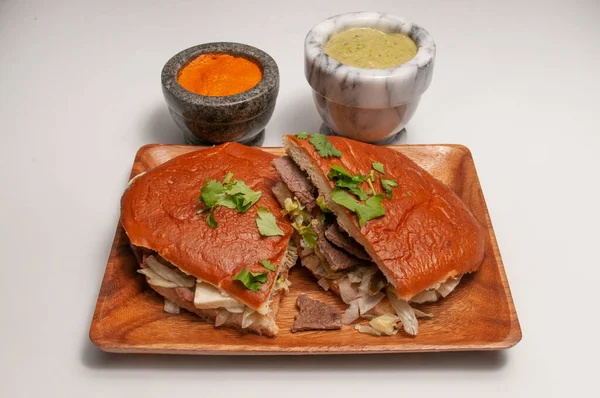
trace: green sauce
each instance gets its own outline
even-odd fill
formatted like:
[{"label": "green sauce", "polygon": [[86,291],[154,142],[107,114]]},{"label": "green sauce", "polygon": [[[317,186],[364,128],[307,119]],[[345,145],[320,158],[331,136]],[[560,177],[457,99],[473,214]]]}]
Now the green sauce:
[{"label": "green sauce", "polygon": [[333,35],[327,43],[324,49],[325,53],[340,63],[355,67],[372,69],[379,68],[388,68],[396,66],[406,62],[413,58],[417,52],[417,47],[415,43],[411,38],[404,34],[399,33],[387,34],[374,28],[353,28]]}]

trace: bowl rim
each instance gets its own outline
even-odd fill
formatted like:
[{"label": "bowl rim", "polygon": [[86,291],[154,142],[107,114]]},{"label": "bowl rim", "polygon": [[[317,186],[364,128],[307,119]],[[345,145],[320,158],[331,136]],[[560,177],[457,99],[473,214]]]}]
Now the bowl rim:
[{"label": "bowl rim", "polygon": [[[172,56],[164,65],[161,74],[161,82],[164,88],[173,96],[191,105],[207,107],[218,107],[229,106],[244,103],[261,97],[278,88],[279,84],[279,70],[276,62],[269,54],[262,50],[250,45],[234,42],[211,42],[193,46],[183,50]],[[179,84],[178,80],[179,72],[194,59],[203,54],[207,53],[224,54],[243,57],[257,64],[262,70],[262,77],[258,84],[246,91],[228,96],[205,96],[189,91]]]},{"label": "bowl rim", "polygon": [[[368,78],[382,79],[411,72],[416,68],[421,68],[425,65],[434,62],[436,50],[435,42],[429,32],[421,26],[404,18],[389,13],[375,12],[351,12],[334,15],[313,26],[306,36],[305,41],[305,56],[314,62],[319,57],[326,58],[326,63],[339,73],[350,73],[359,74],[363,77]],[[373,27],[369,23],[377,22],[385,19],[395,22],[402,26],[410,26],[406,33],[417,45],[417,54],[407,62],[387,68],[361,68],[341,63],[328,55],[324,50],[324,46],[332,35],[356,27]],[[355,22],[360,22],[355,26],[346,27],[331,22],[342,17],[352,17]],[[310,48],[317,48],[317,53]]]}]

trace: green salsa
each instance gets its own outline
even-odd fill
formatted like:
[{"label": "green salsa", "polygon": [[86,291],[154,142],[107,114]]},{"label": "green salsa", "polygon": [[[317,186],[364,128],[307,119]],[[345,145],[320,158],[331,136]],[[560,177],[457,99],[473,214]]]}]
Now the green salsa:
[{"label": "green salsa", "polygon": [[396,66],[406,62],[413,58],[417,52],[417,47],[414,41],[406,35],[401,33],[397,33],[387,34],[374,28],[352,28],[333,35],[327,43],[324,48],[325,53],[340,63],[361,68],[378,69],[388,68]]}]

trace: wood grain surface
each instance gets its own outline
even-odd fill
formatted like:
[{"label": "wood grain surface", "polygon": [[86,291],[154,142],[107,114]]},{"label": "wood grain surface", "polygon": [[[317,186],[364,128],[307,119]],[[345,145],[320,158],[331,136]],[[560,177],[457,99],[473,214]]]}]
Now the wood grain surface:
[{"label": "wood grain surface", "polygon": [[[281,332],[274,338],[242,333],[226,328],[217,329],[190,313],[183,311],[178,316],[163,312],[163,299],[148,288],[143,277],[135,272],[138,267],[122,227],[118,226],[108,261],[90,330],[90,338],[101,350],[122,353],[236,354],[338,354],[481,350],[495,350],[511,347],[521,340],[521,330],[491,222],[470,151],[466,147],[458,145],[403,145],[391,147],[407,156],[455,191],[471,210],[477,219],[486,229],[486,255],[480,270],[475,274],[464,277],[458,287],[445,299],[418,307],[434,314],[433,319],[419,319],[419,333],[414,338],[402,332],[394,336],[377,337],[357,332],[353,326],[344,326],[340,331],[317,331],[292,334],[290,329],[297,311],[294,304],[298,295],[304,292],[313,298],[345,309],[346,305],[334,294],[323,291],[309,273],[298,265],[291,270],[290,277],[292,284],[289,294],[283,298],[277,320]],[[201,147],[166,145],[146,145],[138,151],[133,166],[131,176],[144,172],[180,154],[202,149]],[[277,155],[284,154],[283,148],[261,148]]]}]

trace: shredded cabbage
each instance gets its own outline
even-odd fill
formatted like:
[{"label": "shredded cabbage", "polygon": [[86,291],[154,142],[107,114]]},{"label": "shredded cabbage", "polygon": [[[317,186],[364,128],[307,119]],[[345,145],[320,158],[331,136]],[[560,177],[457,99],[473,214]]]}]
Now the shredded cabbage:
[{"label": "shredded cabbage", "polygon": [[370,334],[376,336],[381,336],[382,334],[383,333],[369,325],[367,325],[355,324],[355,329],[362,333]]},{"label": "shredded cabbage", "polygon": [[342,278],[338,284],[340,292],[341,299],[347,304],[349,304],[358,297],[358,292],[352,286],[351,282],[346,278]]},{"label": "shredded cabbage", "polygon": [[137,270],[138,273],[145,275],[148,279],[148,283],[157,286],[167,288],[174,288],[179,287],[177,284],[166,280],[162,278],[149,268],[142,268]]},{"label": "shredded cabbage", "polygon": [[289,292],[289,286],[293,285],[292,284],[292,282],[287,279],[281,277],[277,279],[276,285],[274,291],[284,290],[285,292]]},{"label": "shredded cabbage", "polygon": [[352,272],[348,272],[347,277],[350,283],[361,283],[362,279],[362,277],[358,271],[354,271]]},{"label": "shredded cabbage", "polygon": [[458,276],[449,278],[447,280],[428,289],[421,292],[410,299],[409,302],[413,303],[420,304],[428,302],[436,302],[440,298],[444,298],[452,292],[460,282],[462,275]]},{"label": "shredded cabbage", "polygon": [[416,308],[413,308],[414,313],[417,318],[424,318],[422,317],[432,318],[433,316],[433,314],[424,312]]},{"label": "shredded cabbage", "polygon": [[228,319],[230,314],[229,312],[225,310],[222,310],[218,312],[218,313],[215,320],[215,326],[217,327],[222,325],[226,323]]},{"label": "shredded cabbage", "polygon": [[385,293],[380,292],[374,296],[368,295],[370,294],[360,296],[357,300],[359,308],[360,315],[362,316],[379,304],[384,297],[385,297]]},{"label": "shredded cabbage", "polygon": [[360,314],[359,313],[359,309],[358,304],[356,301],[352,301],[342,317],[342,324],[347,325],[351,324],[352,323],[359,318]]},{"label": "shredded cabbage", "polygon": [[251,309],[252,308],[247,307],[244,312],[242,316],[242,321],[241,326],[243,329],[248,327],[257,320],[260,316],[257,312]]},{"label": "shredded cabbage", "polygon": [[434,290],[426,290],[416,295],[410,299],[410,302],[419,304],[427,302],[434,302],[438,300],[438,296],[436,291]]},{"label": "shredded cabbage", "polygon": [[437,292],[441,294],[441,296],[445,298],[445,297],[453,291],[459,283],[461,279],[462,275],[459,276],[455,277],[453,277],[448,279],[443,283],[441,285],[437,290]]},{"label": "shredded cabbage", "polygon": [[319,286],[320,286],[326,291],[328,291],[330,288],[330,284],[328,280],[324,278],[320,278],[318,281]]},{"label": "shredded cabbage", "polygon": [[188,276],[182,272],[176,269],[171,268],[162,264],[153,256],[148,256],[145,261],[145,264],[155,273],[163,279],[174,283],[178,286],[182,287],[186,287],[190,288],[194,286],[196,282],[194,277]]},{"label": "shredded cabbage", "polygon": [[416,316],[412,307],[405,301],[397,298],[396,294],[393,290],[388,288],[387,295],[391,304],[394,308],[399,318],[402,323],[404,329],[408,334],[412,335],[416,335],[418,331],[418,322]]},{"label": "shredded cabbage", "polygon": [[164,311],[171,314],[179,314],[180,312],[180,307],[175,303],[167,299],[164,299]]},{"label": "shredded cabbage", "polygon": [[393,335],[398,332],[397,323],[401,320],[398,316],[391,314],[384,314],[371,320],[369,323],[372,327],[383,334],[388,335]]}]

